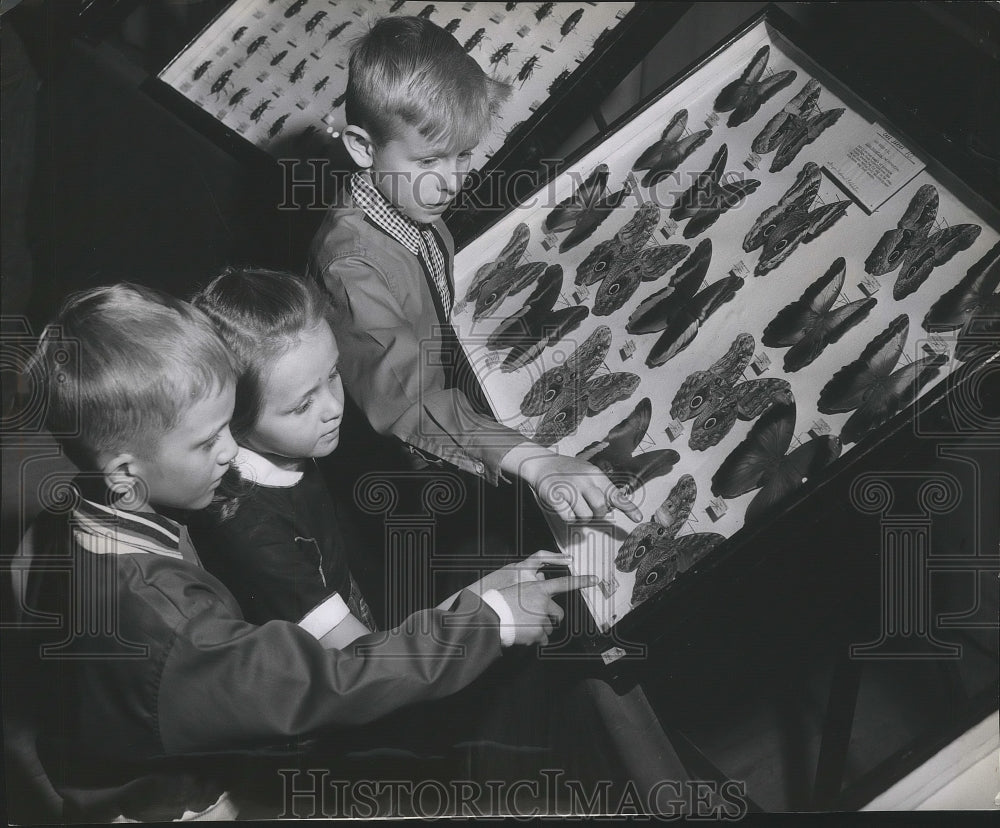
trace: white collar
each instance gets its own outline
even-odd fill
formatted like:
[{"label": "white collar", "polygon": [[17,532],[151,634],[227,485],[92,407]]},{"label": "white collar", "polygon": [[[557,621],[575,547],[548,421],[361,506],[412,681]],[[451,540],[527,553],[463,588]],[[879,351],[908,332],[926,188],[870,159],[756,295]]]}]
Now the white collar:
[{"label": "white collar", "polygon": [[235,462],[242,477],[247,480],[259,485],[274,487],[290,487],[295,485],[302,479],[304,472],[300,470],[291,470],[282,468],[260,454],[246,447],[240,446],[236,455]]}]

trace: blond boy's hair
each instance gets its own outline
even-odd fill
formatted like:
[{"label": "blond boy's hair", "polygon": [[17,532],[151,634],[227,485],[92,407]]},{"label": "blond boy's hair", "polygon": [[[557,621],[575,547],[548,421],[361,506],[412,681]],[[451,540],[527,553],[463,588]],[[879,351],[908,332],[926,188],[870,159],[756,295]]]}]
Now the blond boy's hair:
[{"label": "blond boy's hair", "polygon": [[410,125],[422,136],[431,141],[443,139],[453,148],[473,147],[483,138],[497,109],[510,93],[509,85],[490,78],[452,35],[428,20],[415,17],[387,17],[376,22],[368,32],[357,40],[352,49],[345,103],[347,121],[366,130],[374,142],[379,145],[398,137],[403,125]]},{"label": "blond boy's hair", "polygon": [[67,297],[54,322],[44,330],[28,370],[36,393],[45,396],[46,404],[45,426],[62,442],[68,454],[80,467],[94,469],[101,453],[126,449],[142,453],[154,451],[160,437],[172,429],[191,405],[235,380],[235,361],[207,315],[185,302],[144,286],[123,283],[79,292]]}]

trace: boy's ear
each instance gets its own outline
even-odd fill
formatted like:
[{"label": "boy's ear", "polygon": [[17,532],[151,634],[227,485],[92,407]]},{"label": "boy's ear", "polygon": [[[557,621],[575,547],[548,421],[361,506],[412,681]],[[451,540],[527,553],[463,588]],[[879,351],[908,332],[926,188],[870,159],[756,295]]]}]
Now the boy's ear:
[{"label": "boy's ear", "polygon": [[367,131],[362,128],[352,125],[347,125],[342,134],[343,143],[351,157],[359,167],[366,169],[371,167],[373,163],[373,143]]},{"label": "boy's ear", "polygon": [[104,479],[105,484],[110,491],[117,492],[125,492],[133,489],[140,484],[136,472],[137,459],[133,454],[126,452],[108,453],[99,458],[100,469]]}]

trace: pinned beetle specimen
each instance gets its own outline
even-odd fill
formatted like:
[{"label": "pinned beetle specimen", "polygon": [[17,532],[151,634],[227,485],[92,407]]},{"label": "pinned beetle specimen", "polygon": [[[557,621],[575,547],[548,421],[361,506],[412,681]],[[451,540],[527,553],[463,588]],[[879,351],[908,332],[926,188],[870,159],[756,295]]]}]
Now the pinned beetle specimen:
[{"label": "pinned beetle specimen", "polygon": [[821,234],[844,215],[851,201],[839,200],[810,209],[819,192],[822,176],[819,168],[814,162],[807,162],[799,173],[793,185],[781,198],[777,204],[763,211],[743,240],[743,248],[747,253],[762,247],[761,257],[755,269],[755,276],[761,276],[780,265],[792,253],[799,243],[807,243]]},{"label": "pinned beetle specimen", "polygon": [[740,77],[724,87],[715,100],[714,109],[718,112],[732,112],[726,124],[731,127],[737,126],[747,121],[755,115],[764,103],[793,81],[796,76],[795,70],[785,70],[762,79],[769,57],[769,46],[765,45],[759,49]]},{"label": "pinned beetle specimen", "polygon": [[633,165],[632,169],[638,171],[647,170],[640,183],[645,187],[653,186],[674,172],[681,163],[708,139],[712,133],[712,129],[703,129],[683,138],[687,123],[688,113],[686,109],[681,109],[672,118],[658,140],[643,151]]},{"label": "pinned beetle specimen", "polygon": [[678,222],[690,218],[683,232],[684,238],[692,238],[712,226],[724,212],[740,204],[760,186],[760,181],[755,179],[740,180],[723,184],[722,179],[728,156],[728,148],[724,143],[715,154],[708,169],[697,177],[695,181],[677,200],[671,210],[670,217]]},{"label": "pinned beetle specimen", "polygon": [[763,344],[769,347],[791,347],[784,356],[784,371],[793,372],[812,363],[822,352],[828,344],[835,342],[865,318],[876,304],[876,299],[872,297],[859,299],[834,308],[845,279],[846,265],[844,257],[838,257],[826,273],[809,286],[799,299],[785,306],[765,328],[762,339]]}]

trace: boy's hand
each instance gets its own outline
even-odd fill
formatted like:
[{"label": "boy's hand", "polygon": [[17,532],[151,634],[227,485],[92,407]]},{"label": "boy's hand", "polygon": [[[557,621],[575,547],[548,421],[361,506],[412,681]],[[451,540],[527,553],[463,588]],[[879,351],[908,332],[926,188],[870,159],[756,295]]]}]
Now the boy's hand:
[{"label": "boy's hand", "polygon": [[545,576],[541,568],[548,564],[568,565],[572,560],[570,555],[544,550],[540,550],[530,556],[507,565],[486,575],[466,588],[480,595],[491,589],[500,590],[525,581],[544,580]]},{"label": "boy's hand", "polygon": [[549,635],[562,619],[565,612],[552,599],[553,595],[596,585],[599,581],[594,575],[560,577],[547,580],[527,580],[504,588],[498,591],[511,609],[515,634],[513,643],[526,645],[547,643]]},{"label": "boy's hand", "polygon": [[548,451],[523,461],[521,476],[532,487],[543,506],[559,515],[564,521],[597,519],[605,517],[612,509],[618,509],[634,522],[640,522],[643,516],[639,509],[624,492],[617,488],[602,471],[590,463],[576,458],[563,456]]}]

